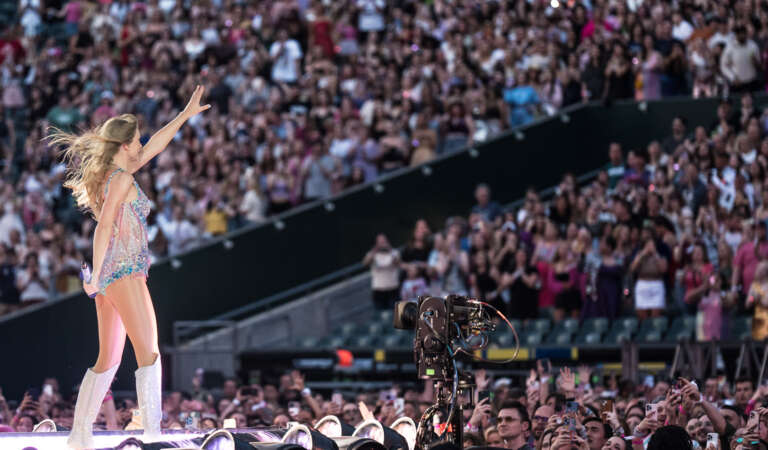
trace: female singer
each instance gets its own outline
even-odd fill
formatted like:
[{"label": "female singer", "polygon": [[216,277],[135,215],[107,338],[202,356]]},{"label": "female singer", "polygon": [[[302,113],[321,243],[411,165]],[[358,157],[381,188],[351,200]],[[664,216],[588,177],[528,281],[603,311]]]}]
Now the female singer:
[{"label": "female singer", "polygon": [[161,434],[161,362],[159,352],[156,319],[152,302],[146,283],[149,265],[146,219],[150,209],[149,201],[132,175],[164,149],[187,119],[211,107],[199,104],[204,88],[197,86],[185,109],[169,123],[161,129],[142,147],[137,119],[134,115],[126,114],[111,118],[96,128],[78,136],[57,130],[48,137],[53,145],[64,145],[64,157],[69,169],[63,186],[72,190],[78,206],[91,213],[98,222],[94,232],[92,277],[83,281],[83,288],[90,297],[95,297],[98,324],[99,352],[95,365],[87,370],[81,383],[75,408],[73,425],[67,444],[74,449],[93,448],[92,425],[121,360],[127,332],[133,346],[139,367],[135,372],[138,405],[147,441],[158,440]]}]

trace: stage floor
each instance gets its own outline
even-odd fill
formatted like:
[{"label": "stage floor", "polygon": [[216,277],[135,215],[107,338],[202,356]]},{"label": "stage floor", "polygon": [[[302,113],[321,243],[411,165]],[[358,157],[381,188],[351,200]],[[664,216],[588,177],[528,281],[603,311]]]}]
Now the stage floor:
[{"label": "stage floor", "polygon": [[[0,433],[0,450],[21,450],[26,449],[33,450],[68,450],[66,443],[69,431],[56,432],[18,433]],[[112,449],[131,437],[141,440],[142,431],[94,431],[94,442],[97,449]],[[192,439],[203,437],[207,432],[202,431],[196,432],[189,430],[163,430],[163,438],[161,442],[170,444],[164,448],[197,448],[198,444],[193,443]]]}]

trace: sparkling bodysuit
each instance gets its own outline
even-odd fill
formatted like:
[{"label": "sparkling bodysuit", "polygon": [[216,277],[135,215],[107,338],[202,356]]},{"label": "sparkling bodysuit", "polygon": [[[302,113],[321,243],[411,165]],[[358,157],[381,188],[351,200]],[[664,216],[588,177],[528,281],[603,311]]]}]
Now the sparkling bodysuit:
[{"label": "sparkling bodysuit", "polygon": [[[150,264],[149,257],[146,219],[150,211],[150,202],[135,180],[134,185],[138,194],[135,200],[122,202],[117,213],[99,277],[99,291],[103,296],[107,287],[112,283],[126,276],[140,276],[147,277]],[[105,185],[103,194],[105,199],[112,176],[123,170],[119,168],[111,173]]]}]

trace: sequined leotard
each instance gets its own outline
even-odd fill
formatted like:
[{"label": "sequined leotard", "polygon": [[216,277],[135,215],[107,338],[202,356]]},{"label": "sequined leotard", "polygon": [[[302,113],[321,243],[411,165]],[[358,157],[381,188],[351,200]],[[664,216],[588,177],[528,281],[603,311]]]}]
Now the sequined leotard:
[{"label": "sequined leotard", "polygon": [[[126,276],[140,276],[147,277],[150,264],[149,257],[146,219],[150,211],[150,202],[134,179],[134,185],[138,193],[136,200],[129,202],[122,202],[116,215],[110,240],[107,248],[99,277],[99,291],[103,296],[107,287],[112,283]],[[103,194],[106,199],[109,183],[114,175],[124,170],[119,168],[111,173],[105,185]]]}]

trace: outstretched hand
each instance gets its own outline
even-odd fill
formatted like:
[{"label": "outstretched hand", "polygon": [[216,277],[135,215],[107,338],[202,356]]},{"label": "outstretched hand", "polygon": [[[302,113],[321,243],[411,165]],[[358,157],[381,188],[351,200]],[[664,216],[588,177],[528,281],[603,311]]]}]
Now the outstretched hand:
[{"label": "outstretched hand", "polygon": [[200,105],[201,98],[205,88],[201,85],[197,85],[187,105],[184,110],[184,114],[189,118],[197,114],[210,108],[211,106],[210,104]]},{"label": "outstretched hand", "polygon": [[575,376],[568,366],[560,370],[560,388],[566,396],[568,398],[572,397],[575,392]]}]

